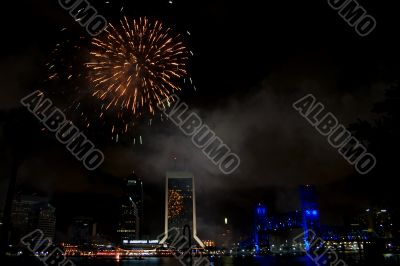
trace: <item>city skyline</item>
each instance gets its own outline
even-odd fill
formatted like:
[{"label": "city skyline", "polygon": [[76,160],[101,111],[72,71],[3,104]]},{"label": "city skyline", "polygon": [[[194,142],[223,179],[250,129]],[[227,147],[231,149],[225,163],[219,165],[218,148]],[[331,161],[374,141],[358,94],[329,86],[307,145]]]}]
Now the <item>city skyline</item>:
[{"label": "city skyline", "polygon": [[[101,236],[118,245],[127,246],[140,240],[148,241],[154,239],[162,233],[161,244],[168,238],[168,232],[175,229],[183,230],[183,226],[188,224],[194,236],[193,240],[200,246],[204,246],[202,240],[211,240],[224,246],[244,238],[251,239],[257,243],[270,243],[270,237],[266,238],[258,234],[256,229],[243,232],[238,228],[232,227],[232,219],[225,217],[219,221],[220,226],[212,237],[204,237],[200,239],[197,235],[197,217],[195,209],[196,204],[191,195],[195,196],[195,190],[189,189],[181,201],[174,198],[171,206],[171,198],[176,190],[186,189],[194,183],[194,178],[190,172],[166,171],[164,198],[157,204],[164,207],[164,218],[157,221],[159,226],[165,228],[161,230],[149,230],[147,234],[137,233],[143,230],[143,224],[147,224],[143,214],[150,211],[143,208],[142,198],[143,188],[143,182],[134,173],[129,175],[121,185],[122,190],[121,197],[114,197],[114,206],[118,207],[117,216],[113,217],[111,230],[100,232],[96,228],[109,222],[83,213],[79,216],[70,216],[66,219],[69,221],[67,231],[62,232],[56,222],[56,208],[49,203],[49,198],[38,196],[36,191],[32,194],[21,193],[17,195],[14,201],[12,215],[13,226],[20,229],[12,229],[12,243],[18,243],[20,237],[29,231],[37,228],[44,231],[46,236],[50,237],[53,241],[67,241],[73,243],[83,243],[94,240],[99,232]],[[258,229],[264,232],[274,224],[287,223],[287,227],[301,228],[305,232],[309,231],[320,232],[323,226],[348,226],[352,224],[360,224],[370,232],[375,231],[383,236],[389,237],[393,236],[390,230],[394,230],[393,221],[386,225],[393,229],[386,229],[380,228],[375,219],[371,220],[367,214],[378,213],[385,214],[389,217],[394,214],[395,210],[377,206],[371,206],[366,209],[359,209],[352,213],[340,224],[331,224],[327,222],[320,222],[320,215],[325,215],[320,210],[318,202],[317,187],[309,185],[298,186],[298,192],[293,194],[293,197],[298,199],[299,204],[290,210],[273,208],[272,212],[266,210],[270,206],[263,203],[252,204],[247,211],[255,212],[255,216],[248,216],[246,220],[247,226],[253,226],[259,223]],[[76,233],[71,233],[71,226],[75,224],[85,224],[84,235]],[[56,239],[56,230],[59,236],[66,233],[69,237]],[[27,221],[25,225],[16,225],[15,221]],[[184,180],[183,187],[180,189],[179,180]],[[171,222],[173,217],[181,217],[175,222]],[[73,229],[77,232],[82,232],[81,229]],[[133,204],[133,197],[137,205]],[[182,206],[175,206],[181,202]],[[48,211],[53,214],[49,217]],[[176,183],[169,181],[175,179]],[[185,213],[189,215],[179,216]],[[187,185],[185,180],[190,181]],[[128,210],[126,204],[130,205]],[[286,240],[291,237],[286,236]],[[73,239],[78,236],[78,240]]]},{"label": "city skyline", "polygon": [[[344,0],[300,1],[153,0],[140,1],[112,0],[19,0],[4,2],[4,13],[0,18],[3,28],[0,55],[0,228],[0,256],[29,231],[67,245],[68,254],[75,254],[79,245],[93,244],[107,255],[107,246],[117,246],[125,256],[137,245],[155,249],[158,255],[182,255],[177,262],[208,251],[209,258],[230,247],[232,258],[240,258],[241,249],[266,259],[260,265],[274,265],[275,256],[293,249],[293,253],[322,246],[335,248],[340,259],[349,251],[361,253],[345,263],[358,265],[370,255],[380,257],[386,252],[395,253],[399,237],[400,211],[395,179],[399,172],[396,153],[400,145],[400,80],[400,55],[399,51],[397,1]],[[191,231],[194,238],[175,254],[172,248],[155,242],[158,237],[176,227],[181,234]],[[304,260],[293,265],[315,264],[317,258],[302,253]],[[195,243],[200,246],[189,250],[186,245]]]}]

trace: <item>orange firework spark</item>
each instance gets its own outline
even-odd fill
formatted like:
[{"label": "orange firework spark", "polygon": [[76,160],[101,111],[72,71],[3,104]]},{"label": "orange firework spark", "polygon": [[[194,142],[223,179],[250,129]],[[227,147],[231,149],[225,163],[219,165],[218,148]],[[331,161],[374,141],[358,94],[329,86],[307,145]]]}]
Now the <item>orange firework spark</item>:
[{"label": "orange firework spark", "polygon": [[156,105],[176,91],[181,90],[179,83],[187,74],[186,67],[188,59],[188,50],[181,40],[180,35],[173,34],[171,28],[165,28],[162,23],[156,20],[152,21],[144,17],[129,22],[125,16],[116,27],[110,23],[108,27],[99,37],[94,38],[91,43],[93,48],[90,54],[90,59],[86,66],[89,71],[89,79],[92,85],[92,94],[103,102],[104,110],[112,109],[117,111],[120,115],[129,111],[136,118],[146,113],[155,114]]},{"label": "orange firework spark", "polygon": [[180,215],[183,210],[183,196],[177,191],[172,189],[168,191],[168,218],[173,218]]}]

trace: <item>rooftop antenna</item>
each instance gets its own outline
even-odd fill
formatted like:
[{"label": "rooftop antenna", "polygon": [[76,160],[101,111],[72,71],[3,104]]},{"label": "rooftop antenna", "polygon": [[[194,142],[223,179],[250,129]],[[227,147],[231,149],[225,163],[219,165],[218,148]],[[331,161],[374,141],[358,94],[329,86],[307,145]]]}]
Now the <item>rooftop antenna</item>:
[{"label": "rooftop antenna", "polygon": [[178,170],[177,167],[177,158],[174,154],[173,156],[174,164],[174,170]]}]

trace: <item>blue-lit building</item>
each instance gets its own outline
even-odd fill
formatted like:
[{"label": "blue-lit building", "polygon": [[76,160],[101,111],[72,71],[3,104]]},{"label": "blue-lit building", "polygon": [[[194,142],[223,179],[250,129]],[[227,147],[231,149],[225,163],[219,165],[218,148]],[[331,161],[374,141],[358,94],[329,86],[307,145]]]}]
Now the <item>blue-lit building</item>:
[{"label": "blue-lit building", "polygon": [[300,187],[301,210],[303,218],[303,227],[304,233],[305,247],[308,251],[309,242],[313,236],[308,232],[312,231],[319,235],[320,231],[320,221],[319,210],[317,200],[317,195],[315,186],[305,185]]},{"label": "blue-lit building", "polygon": [[269,239],[268,228],[267,207],[260,203],[256,205],[254,216],[254,228],[253,237],[255,249],[257,254],[265,252],[265,251],[269,251]]},{"label": "blue-lit building", "polygon": [[303,225],[303,217],[301,212],[297,210],[292,212],[277,214],[273,216],[269,217],[268,222],[270,249],[271,253],[277,253],[281,254],[290,253],[298,253],[302,252],[302,245],[298,246],[293,243],[293,239],[300,235],[304,232]]},{"label": "blue-lit building", "polygon": [[315,187],[310,185],[300,186],[299,193],[300,202],[298,210],[284,213],[275,213],[267,212],[267,207],[259,203],[254,209],[253,247],[251,248],[258,254],[262,254],[262,251],[267,251],[273,254],[304,254],[305,251],[312,252],[319,248],[316,244],[320,238],[324,241],[325,247],[344,253],[361,255],[365,250],[374,248],[378,245],[387,251],[400,250],[393,236],[395,231],[394,221],[388,209],[376,208],[367,209],[360,215],[356,216],[345,223],[344,225],[336,226],[321,225],[317,193]]},{"label": "blue-lit building", "polygon": [[294,246],[291,240],[303,233],[303,217],[302,212],[298,211],[277,214],[269,216],[267,212],[267,208],[263,204],[258,204],[254,210],[254,216],[253,243],[256,254],[275,253],[291,253],[296,252],[300,253],[302,249],[296,245],[296,250],[293,250]]},{"label": "blue-lit building", "polygon": [[[299,190],[300,200],[300,209],[291,212],[281,213],[268,216],[266,205],[258,204],[254,210],[255,213],[254,218],[253,241],[255,250],[258,254],[262,251],[268,251],[274,253],[296,253],[301,252],[308,247],[310,239],[313,235],[308,235],[309,229],[318,234],[320,233],[320,221],[316,190],[314,186],[305,185],[307,186],[301,186]],[[297,244],[293,243],[293,239],[300,235],[304,235],[304,243]]]}]

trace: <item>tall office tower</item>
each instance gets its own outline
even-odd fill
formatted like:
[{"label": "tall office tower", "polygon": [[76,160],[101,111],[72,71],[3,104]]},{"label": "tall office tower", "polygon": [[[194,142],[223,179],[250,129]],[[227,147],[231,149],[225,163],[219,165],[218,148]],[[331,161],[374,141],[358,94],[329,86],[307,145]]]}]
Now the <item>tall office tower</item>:
[{"label": "tall office tower", "polygon": [[223,230],[219,237],[218,245],[226,250],[227,250],[231,249],[233,245],[233,241],[232,228],[227,217],[224,218],[224,223]]},{"label": "tall office tower", "polygon": [[117,231],[120,237],[120,244],[128,245],[141,238],[141,231],[143,227],[143,182],[137,176],[135,173],[132,173],[126,180],[125,186],[123,192],[123,196],[121,200],[120,211],[120,216]]},{"label": "tall office tower", "polygon": [[303,229],[305,233],[305,248],[308,249],[308,245],[311,238],[311,234],[309,230],[313,231],[317,234],[319,234],[320,228],[319,213],[317,199],[317,195],[315,186],[305,185],[300,187],[301,210],[303,217]]},{"label": "tall office tower", "polygon": [[11,216],[11,244],[19,244],[20,238],[38,228],[38,210],[37,206],[49,203],[47,198],[31,195],[17,195],[13,201],[12,211]]},{"label": "tall office tower", "polygon": [[86,245],[91,243],[94,236],[93,233],[94,233],[95,223],[94,223],[92,218],[88,217],[75,217],[72,221],[71,225],[70,225],[68,234],[70,243],[78,245]]},{"label": "tall office tower", "polygon": [[40,229],[44,234],[44,236],[50,238],[54,244],[55,239],[56,223],[56,209],[51,204],[47,203],[41,203],[36,205],[35,205],[33,209],[33,213],[34,227]]},{"label": "tall office tower", "polygon": [[254,224],[253,235],[254,233],[253,239],[256,251],[258,253],[262,251],[267,251],[269,244],[268,226],[267,209],[263,204],[259,203],[256,207],[255,209],[254,218]]},{"label": "tall office tower", "polygon": [[[194,177],[192,173],[188,172],[181,172],[175,171],[173,172],[167,172],[166,177],[165,206],[165,231],[163,237],[159,242],[162,244],[168,241],[171,237],[176,237],[176,234],[184,235],[184,228],[187,224],[190,228],[192,241],[193,245],[195,243],[204,248],[204,244],[197,236],[196,211]],[[175,234],[175,236],[170,235]]]},{"label": "tall office tower", "polygon": [[373,232],[382,238],[392,238],[398,231],[393,224],[396,224],[391,216],[390,210],[378,208],[372,208],[366,210],[363,214],[359,215],[357,221],[361,227],[363,229],[369,232]]}]

